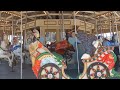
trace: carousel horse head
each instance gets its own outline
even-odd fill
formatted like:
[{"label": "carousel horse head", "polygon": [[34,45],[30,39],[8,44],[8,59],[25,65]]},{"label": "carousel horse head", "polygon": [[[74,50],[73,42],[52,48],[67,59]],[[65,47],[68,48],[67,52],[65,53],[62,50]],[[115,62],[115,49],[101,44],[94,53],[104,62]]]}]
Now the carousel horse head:
[{"label": "carousel horse head", "polygon": [[40,36],[39,32],[36,28],[35,30],[34,28],[33,33],[36,38],[39,38]]},{"label": "carousel horse head", "polygon": [[7,43],[6,45],[5,41],[1,41],[1,43],[0,48],[1,46],[0,51],[0,55],[6,54],[5,53],[4,49],[5,50],[7,50],[6,46],[7,48]]},{"label": "carousel horse head", "polygon": [[3,34],[3,40],[1,40],[1,48],[6,50],[7,48],[8,43],[9,45],[8,37],[4,32]]},{"label": "carousel horse head", "polygon": [[8,35],[5,33],[3,33],[3,42],[4,40],[6,44],[9,44]]},{"label": "carousel horse head", "polygon": [[7,45],[5,41],[1,41],[1,48],[5,50],[7,49],[7,47],[6,49]]}]

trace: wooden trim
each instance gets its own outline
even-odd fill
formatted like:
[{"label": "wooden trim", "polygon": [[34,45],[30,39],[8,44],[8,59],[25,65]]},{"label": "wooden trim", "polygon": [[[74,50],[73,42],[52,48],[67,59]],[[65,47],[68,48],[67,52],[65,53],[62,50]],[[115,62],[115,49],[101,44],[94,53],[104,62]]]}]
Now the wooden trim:
[{"label": "wooden trim", "polygon": [[32,23],[27,24],[27,27],[31,27],[35,26],[35,22],[30,22]]},{"label": "wooden trim", "polygon": [[45,32],[57,32],[56,29],[45,29]]},{"label": "wooden trim", "polygon": [[[44,21],[44,25],[53,25],[57,25],[57,22],[55,21]],[[54,24],[52,24],[52,23],[53,23]]]},{"label": "wooden trim", "polygon": [[[64,20],[64,26],[65,25],[71,25],[71,20]],[[62,23],[63,22],[59,20],[58,23],[58,25],[61,25]],[[70,23],[66,24],[65,22],[68,21]]]}]

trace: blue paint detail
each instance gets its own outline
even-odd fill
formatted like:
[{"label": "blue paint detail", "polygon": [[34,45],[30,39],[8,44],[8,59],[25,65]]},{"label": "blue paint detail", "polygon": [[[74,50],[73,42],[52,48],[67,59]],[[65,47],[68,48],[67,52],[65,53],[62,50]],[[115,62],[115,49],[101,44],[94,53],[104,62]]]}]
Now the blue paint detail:
[{"label": "blue paint detail", "polygon": [[16,45],[15,47],[11,48],[11,51],[18,50],[16,49],[20,48],[22,47],[20,45]]}]

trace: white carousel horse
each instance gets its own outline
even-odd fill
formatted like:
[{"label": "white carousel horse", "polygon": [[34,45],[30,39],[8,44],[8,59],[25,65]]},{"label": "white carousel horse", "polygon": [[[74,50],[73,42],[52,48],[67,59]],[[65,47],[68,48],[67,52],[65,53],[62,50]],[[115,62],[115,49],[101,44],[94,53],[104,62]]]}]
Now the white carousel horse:
[{"label": "white carousel horse", "polygon": [[[17,60],[20,59],[21,55],[23,59],[23,56],[25,56],[25,53],[21,51],[21,45],[20,45],[17,37],[14,37],[13,40],[13,45],[11,49],[11,51],[13,55]],[[22,62],[23,64],[23,60],[22,58]],[[22,52],[22,56],[21,54]]]},{"label": "white carousel horse", "polygon": [[13,66],[12,65],[13,56],[11,60],[10,58],[12,55],[8,52],[7,51],[7,47],[6,49],[7,43],[6,45],[5,41],[1,41],[1,45],[0,48],[1,46],[0,51],[0,58],[4,58],[9,62],[9,66]]},{"label": "white carousel horse", "polygon": [[[13,45],[12,51],[13,55],[14,56],[18,58],[21,57],[21,46],[18,44],[14,45]],[[26,54],[22,52],[22,57],[23,58],[24,57],[23,56]],[[23,62],[23,60],[24,59],[22,59],[22,64]]]}]

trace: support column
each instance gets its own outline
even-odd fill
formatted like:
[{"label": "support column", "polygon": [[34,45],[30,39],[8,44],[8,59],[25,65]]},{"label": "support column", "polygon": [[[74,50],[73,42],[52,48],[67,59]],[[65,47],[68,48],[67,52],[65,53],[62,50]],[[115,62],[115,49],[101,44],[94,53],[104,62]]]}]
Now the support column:
[{"label": "support column", "polygon": [[23,25],[22,16],[22,10],[21,12],[21,29],[20,27],[21,35],[21,80],[22,78],[22,65],[23,61],[22,52],[22,43],[23,39],[22,41],[23,32],[23,28],[22,23]]},{"label": "support column", "polygon": [[60,29],[56,29],[56,41],[59,42],[61,38],[60,37]]},{"label": "support column", "polygon": [[45,34],[45,28],[41,27],[40,28],[40,36],[43,36],[44,38],[44,46],[45,44],[46,39]]}]

